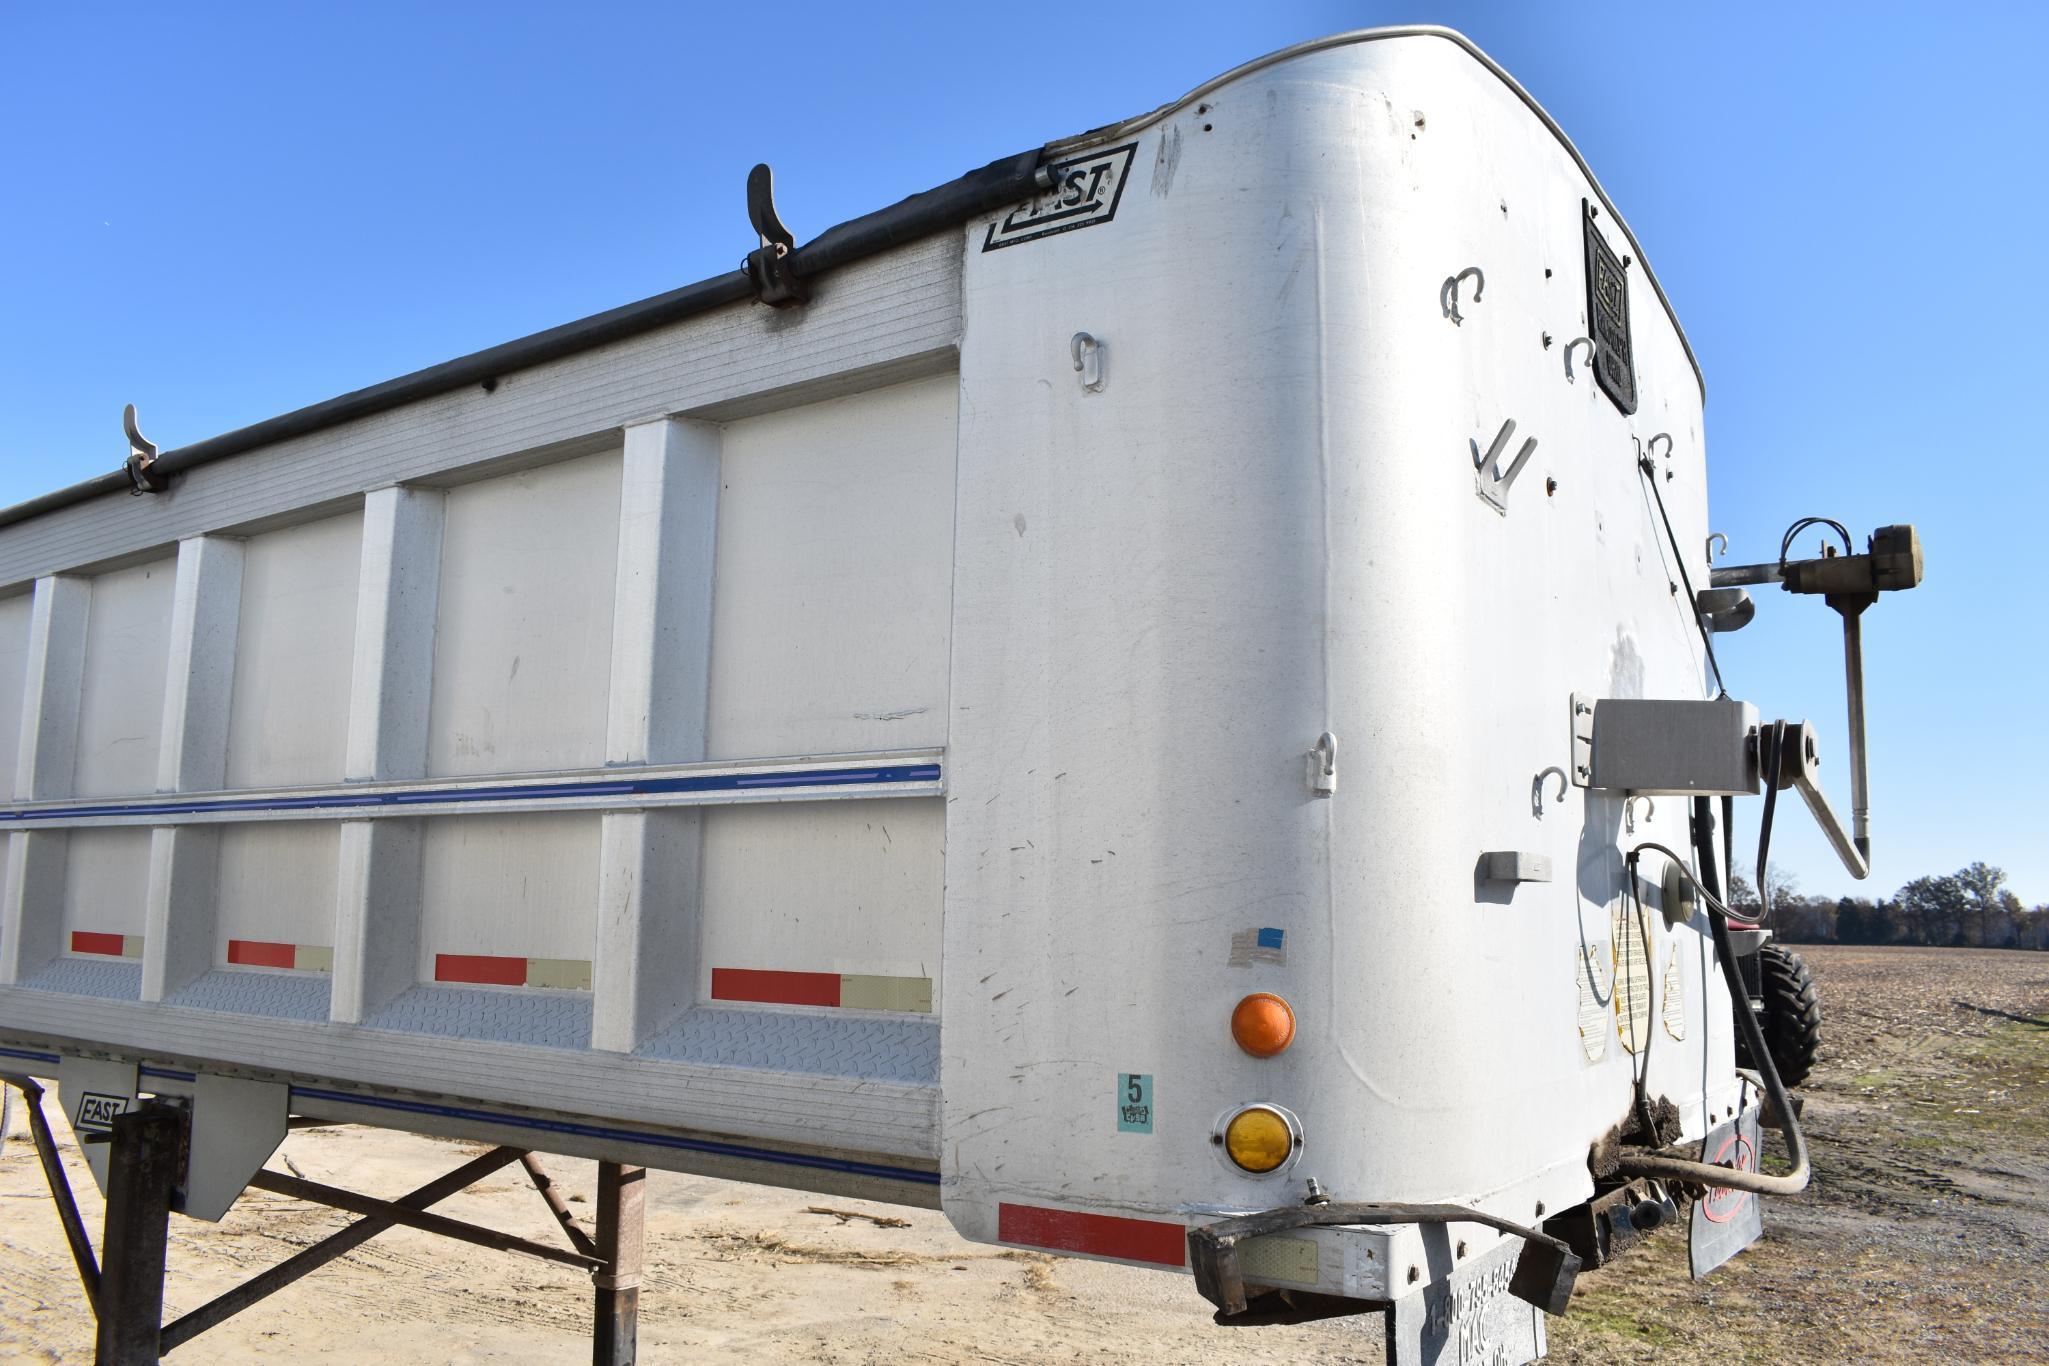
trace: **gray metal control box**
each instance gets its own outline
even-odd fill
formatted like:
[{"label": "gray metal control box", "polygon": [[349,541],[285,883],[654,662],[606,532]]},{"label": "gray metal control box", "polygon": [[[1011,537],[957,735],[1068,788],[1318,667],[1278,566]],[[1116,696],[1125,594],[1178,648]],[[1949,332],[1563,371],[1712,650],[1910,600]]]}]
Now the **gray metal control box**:
[{"label": "gray metal control box", "polygon": [[1755,706],[1734,700],[1603,699],[1593,703],[1590,786],[1656,795],[1755,795],[1761,790],[1754,744],[1759,724]]}]

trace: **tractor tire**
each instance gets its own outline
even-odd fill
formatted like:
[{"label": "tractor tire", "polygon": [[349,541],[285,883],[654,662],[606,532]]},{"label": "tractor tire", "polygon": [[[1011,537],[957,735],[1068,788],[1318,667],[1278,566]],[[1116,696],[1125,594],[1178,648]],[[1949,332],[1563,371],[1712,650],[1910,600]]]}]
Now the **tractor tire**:
[{"label": "tractor tire", "polygon": [[[1761,987],[1757,1021],[1782,1084],[1790,1089],[1800,1085],[1810,1076],[1821,1039],[1822,1012],[1815,985],[1799,954],[1779,943],[1767,943],[1758,950],[1758,971]],[[1735,1038],[1738,1066],[1756,1067],[1740,1027]]]}]

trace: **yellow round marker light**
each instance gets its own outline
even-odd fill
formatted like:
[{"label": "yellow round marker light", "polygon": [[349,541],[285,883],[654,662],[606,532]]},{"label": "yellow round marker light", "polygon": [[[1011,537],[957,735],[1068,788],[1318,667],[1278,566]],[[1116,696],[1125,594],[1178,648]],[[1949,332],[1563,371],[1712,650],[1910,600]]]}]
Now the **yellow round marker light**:
[{"label": "yellow round marker light", "polygon": [[1274,1171],[1286,1162],[1294,1147],[1294,1132],[1286,1118],[1273,1108],[1254,1105],[1241,1110],[1227,1122],[1223,1137],[1225,1151],[1235,1165],[1252,1174],[1264,1174]]},{"label": "yellow round marker light", "polygon": [[1278,1055],[1292,1044],[1296,1031],[1295,1015],[1287,1001],[1276,994],[1260,992],[1244,996],[1234,1009],[1231,1018],[1232,1036],[1240,1048],[1252,1056],[1266,1058]]}]

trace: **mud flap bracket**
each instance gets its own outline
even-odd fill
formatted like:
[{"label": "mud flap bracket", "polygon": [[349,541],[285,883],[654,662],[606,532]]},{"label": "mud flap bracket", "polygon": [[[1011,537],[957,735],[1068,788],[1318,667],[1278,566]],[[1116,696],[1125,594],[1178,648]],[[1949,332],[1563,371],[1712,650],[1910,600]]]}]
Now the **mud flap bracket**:
[{"label": "mud flap bracket", "polygon": [[1433,1224],[1469,1223],[1487,1226],[1520,1239],[1522,1244],[1508,1288],[1512,1295],[1552,1315],[1564,1313],[1582,1261],[1563,1241],[1533,1229],[1466,1207],[1444,1204],[1325,1203],[1282,1207],[1193,1228],[1188,1232],[1188,1252],[1198,1291],[1221,1311],[1220,1318],[1246,1313],[1248,1301],[1239,1248],[1248,1240],[1291,1230],[1348,1225]]}]

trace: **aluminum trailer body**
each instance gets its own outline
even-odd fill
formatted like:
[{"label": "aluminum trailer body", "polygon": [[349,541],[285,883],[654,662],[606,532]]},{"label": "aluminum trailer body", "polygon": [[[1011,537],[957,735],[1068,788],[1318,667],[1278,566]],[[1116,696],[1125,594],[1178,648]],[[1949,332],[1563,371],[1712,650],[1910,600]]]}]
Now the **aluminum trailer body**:
[{"label": "aluminum trailer body", "polygon": [[[163,493],[76,501],[0,527],[0,1069],[95,1077],[101,1089],[189,1094],[210,1076],[289,1086],[290,1111],[942,1208],[966,1237],[1183,1268],[1191,1224],[1299,1201],[1311,1178],[1336,1200],[1447,1204],[1530,1225],[1592,1196],[1589,1154],[1648,1096],[1688,1140],[1727,1124],[1741,1104],[1728,994],[1704,917],[1630,885],[1633,844],[1690,849],[1689,800],[1583,785],[1573,698],[1708,700],[1718,689],[1693,607],[1709,530],[1699,370],[1639,248],[1571,145],[1516,85],[1455,35],[1395,30],[1306,45],[1241,69],[1152,114],[1041,151],[1027,193],[811,276],[802,305],[767,308],[744,286],[666,322],[326,418],[179,469]],[[1422,1233],[1397,1228],[1361,1241],[1319,1229],[1269,1244],[1261,1280],[1389,1301],[1413,1289]],[[1262,1176],[1230,1160],[1222,1126],[1245,1105],[1272,1105],[1291,1125],[1286,1158]],[[1292,1006],[1293,1044],[1262,1058],[1233,1041],[1233,1008],[1261,992]],[[1505,1234],[1472,1224],[1473,1259]]]}]

